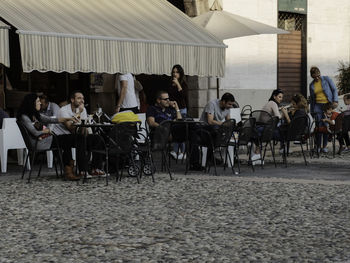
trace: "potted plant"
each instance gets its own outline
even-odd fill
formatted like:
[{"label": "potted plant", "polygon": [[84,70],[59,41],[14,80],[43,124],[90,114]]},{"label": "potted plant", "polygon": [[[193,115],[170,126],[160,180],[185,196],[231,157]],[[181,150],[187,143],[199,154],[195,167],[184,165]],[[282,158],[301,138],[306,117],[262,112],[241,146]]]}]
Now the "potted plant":
[{"label": "potted plant", "polygon": [[337,87],[339,91],[339,94],[343,94],[350,93],[350,63],[346,63],[342,61],[339,62],[339,63],[337,79]]}]

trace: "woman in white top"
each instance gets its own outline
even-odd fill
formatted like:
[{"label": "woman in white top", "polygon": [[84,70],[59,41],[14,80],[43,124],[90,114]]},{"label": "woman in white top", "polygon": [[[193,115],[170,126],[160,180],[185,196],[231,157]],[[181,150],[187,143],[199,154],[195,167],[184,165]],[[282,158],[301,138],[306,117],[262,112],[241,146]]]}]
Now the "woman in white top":
[{"label": "woman in white top", "polygon": [[282,116],[279,110],[279,104],[282,102],[283,98],[283,94],[282,90],[278,89],[274,89],[272,93],[270,98],[267,104],[266,103],[262,109],[270,114],[274,117],[275,116],[281,119],[283,114],[283,118],[284,117],[288,115],[287,108],[286,110],[283,106],[281,109],[282,113]]},{"label": "woman in white top", "polygon": [[[263,106],[262,110],[267,112],[273,117],[277,116],[280,120],[282,117],[287,118],[284,116],[288,116],[288,112],[286,108],[283,107],[281,108],[282,114],[280,113],[279,106],[283,99],[283,91],[279,89],[274,89],[269,99],[268,103]],[[259,164],[259,161],[254,161],[261,158],[260,154],[260,150],[258,146],[256,146],[254,153],[251,158],[252,158],[253,164]],[[274,132],[274,139],[276,140],[280,140],[281,136],[280,135],[280,131],[281,130],[277,129]]]}]

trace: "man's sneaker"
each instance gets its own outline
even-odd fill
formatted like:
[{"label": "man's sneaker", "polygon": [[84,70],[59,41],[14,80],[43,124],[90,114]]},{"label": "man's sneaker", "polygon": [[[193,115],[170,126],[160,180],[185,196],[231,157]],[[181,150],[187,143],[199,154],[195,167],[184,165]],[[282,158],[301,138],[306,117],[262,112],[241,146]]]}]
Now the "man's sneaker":
[{"label": "man's sneaker", "polygon": [[99,176],[105,178],[107,175],[103,170],[97,169],[95,170],[98,175]]},{"label": "man's sneaker", "polygon": [[177,157],[179,159],[177,160],[182,160],[184,156],[182,153],[179,153]]},{"label": "man's sneaker", "polygon": [[[84,178],[85,174],[85,172],[84,171],[80,171],[79,176],[79,177]],[[92,175],[88,172],[86,172],[86,177],[87,179],[91,179],[92,177]]]},{"label": "man's sneaker", "polygon": [[251,160],[254,161],[260,159],[261,159],[261,155],[259,154],[255,154],[251,156]]},{"label": "man's sneaker", "polygon": [[175,159],[177,159],[177,157],[178,157],[176,152],[175,151],[171,151],[169,154]]},{"label": "man's sneaker", "polygon": [[326,147],[322,149],[323,154],[324,153],[328,153],[328,149]]},{"label": "man's sneaker", "polygon": [[345,153],[350,151],[350,148],[346,147],[345,147],[342,152],[344,152]]}]

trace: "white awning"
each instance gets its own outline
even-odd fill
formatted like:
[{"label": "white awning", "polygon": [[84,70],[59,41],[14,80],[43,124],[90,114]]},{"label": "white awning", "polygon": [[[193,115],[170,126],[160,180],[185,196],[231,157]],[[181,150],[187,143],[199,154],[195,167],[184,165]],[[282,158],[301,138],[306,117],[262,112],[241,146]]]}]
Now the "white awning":
[{"label": "white awning", "polygon": [[101,72],[110,73],[123,72],[154,74],[170,74],[171,67],[175,64],[182,64],[187,75],[212,76],[223,76],[225,65],[225,45],[204,29],[192,22],[190,18],[165,0],[1,0],[0,16],[16,28],[19,35],[23,69],[24,73],[36,70],[43,72],[47,71],[64,72]]},{"label": "white awning", "polygon": [[0,64],[2,64],[8,67],[10,66],[9,47],[9,34],[8,30],[10,27],[4,23],[0,21]]}]

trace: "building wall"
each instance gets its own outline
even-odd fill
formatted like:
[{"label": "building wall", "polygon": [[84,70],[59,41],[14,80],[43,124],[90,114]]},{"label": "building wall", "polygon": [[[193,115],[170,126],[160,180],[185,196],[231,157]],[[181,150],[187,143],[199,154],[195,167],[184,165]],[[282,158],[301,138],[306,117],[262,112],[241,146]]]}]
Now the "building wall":
[{"label": "building wall", "polygon": [[[327,75],[331,77],[336,81],[337,70],[339,61],[349,62],[350,58],[350,0],[337,0],[336,2],[331,0],[323,0],[321,5],[319,0],[309,0],[308,2],[307,47],[307,60],[308,70],[311,66],[315,65],[319,67],[322,75]],[[312,80],[308,75],[308,83]]]},{"label": "building wall", "polygon": [[[240,105],[250,104],[255,109],[260,109],[266,102],[270,96],[272,90],[277,87],[277,35],[254,35],[244,37],[236,38],[224,41],[228,47],[226,51],[226,66],[225,77],[221,80],[220,87],[220,94],[227,91],[233,93]],[[277,27],[278,15],[277,4],[277,0],[234,0],[223,0],[223,10],[239,15],[273,26]]]}]

